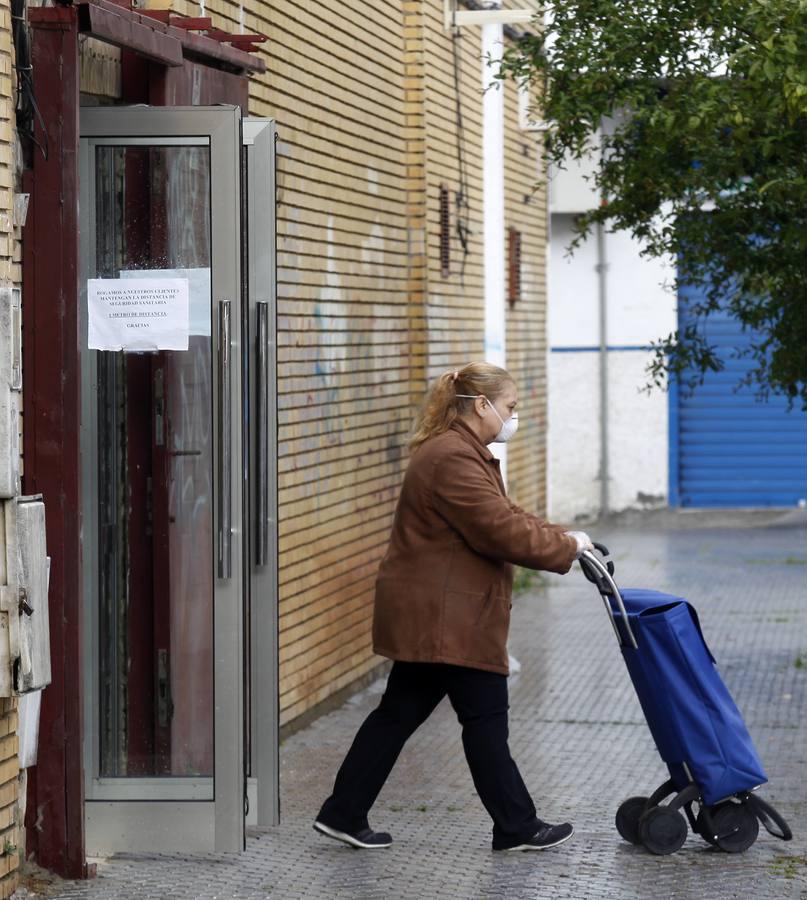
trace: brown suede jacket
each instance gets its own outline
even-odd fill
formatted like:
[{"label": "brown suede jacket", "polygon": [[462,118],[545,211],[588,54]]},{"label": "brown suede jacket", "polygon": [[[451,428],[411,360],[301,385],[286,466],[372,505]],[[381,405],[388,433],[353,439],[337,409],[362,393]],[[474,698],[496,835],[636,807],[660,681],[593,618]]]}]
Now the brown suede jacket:
[{"label": "brown suede jacket", "polygon": [[576,540],[563,534],[563,527],[551,524],[519,508],[507,498],[497,459],[467,426],[457,420],[447,432],[428,439],[414,452],[405,476],[394,519],[389,547],[380,567],[376,585],[373,634],[374,652],[394,660],[448,663],[508,674],[507,646],[513,577],[512,564],[564,574],[570,569],[576,553]]}]

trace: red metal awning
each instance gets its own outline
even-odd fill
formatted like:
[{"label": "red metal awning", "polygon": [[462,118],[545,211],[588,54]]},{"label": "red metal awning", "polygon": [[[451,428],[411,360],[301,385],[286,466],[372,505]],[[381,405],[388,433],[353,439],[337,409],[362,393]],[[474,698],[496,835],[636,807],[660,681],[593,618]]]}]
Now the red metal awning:
[{"label": "red metal awning", "polygon": [[264,72],[266,67],[263,61],[252,55],[267,38],[259,34],[232,34],[213,27],[211,19],[206,17],[184,17],[165,10],[150,10],[136,11],[111,0],[75,0],[80,31],[108,43],[128,49],[168,67],[180,67],[186,57],[217,64],[235,72]]}]

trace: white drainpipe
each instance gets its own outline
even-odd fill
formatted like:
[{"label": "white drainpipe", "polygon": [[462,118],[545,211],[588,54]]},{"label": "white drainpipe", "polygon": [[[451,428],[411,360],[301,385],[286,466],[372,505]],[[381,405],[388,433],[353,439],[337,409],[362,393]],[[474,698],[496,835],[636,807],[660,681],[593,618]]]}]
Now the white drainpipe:
[{"label": "white drainpipe", "polygon": [[610,511],[610,480],[609,457],[610,452],[609,423],[609,371],[608,348],[608,308],[607,277],[608,267],[605,232],[602,224],[598,222],[596,231],[597,241],[597,254],[598,296],[600,349],[599,356],[600,420],[600,516],[606,516]]},{"label": "white drainpipe", "polygon": [[[487,362],[506,369],[505,284],[504,136],[504,87],[487,89],[494,81],[496,67],[488,65],[488,57],[500,61],[503,50],[503,26],[495,24],[482,25],[483,147],[483,247],[485,315],[484,355]],[[491,449],[500,461],[502,474],[506,484],[506,444],[493,444]]]}]

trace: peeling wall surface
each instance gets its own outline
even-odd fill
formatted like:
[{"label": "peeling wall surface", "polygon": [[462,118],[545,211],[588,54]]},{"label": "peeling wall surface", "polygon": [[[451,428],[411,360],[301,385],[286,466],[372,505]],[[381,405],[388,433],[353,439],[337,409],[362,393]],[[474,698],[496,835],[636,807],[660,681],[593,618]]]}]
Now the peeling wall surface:
[{"label": "peeling wall surface", "polygon": [[[607,362],[608,502],[612,511],[666,504],[668,489],[668,400],[666,392],[657,389],[647,392],[647,364],[653,359],[648,344],[676,328],[676,299],[664,286],[675,274],[669,264],[639,258],[640,247],[626,234],[605,234],[605,288],[607,300]],[[551,255],[549,283],[550,386],[548,435],[550,516],[566,522],[598,515],[601,502],[601,454],[600,331],[598,257],[597,241],[593,236],[570,256],[566,251],[572,239],[572,215],[552,215]]]}]

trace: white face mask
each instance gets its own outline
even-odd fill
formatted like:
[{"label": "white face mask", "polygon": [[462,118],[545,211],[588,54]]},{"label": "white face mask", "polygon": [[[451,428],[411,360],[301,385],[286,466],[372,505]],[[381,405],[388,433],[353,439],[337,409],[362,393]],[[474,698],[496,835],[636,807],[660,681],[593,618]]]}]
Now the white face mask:
[{"label": "white face mask", "polygon": [[493,404],[488,401],[491,408],[499,419],[502,426],[500,430],[492,442],[499,443],[506,443],[514,436],[518,428],[518,413],[513,413],[505,422],[500,415]]},{"label": "white face mask", "polygon": [[[489,399],[483,395],[479,395],[485,399],[500,421],[502,426],[498,434],[494,437],[492,442],[499,443],[506,443],[514,436],[518,428],[518,413],[513,413],[507,421],[503,420],[499,413]],[[461,395],[457,394],[456,396],[468,399],[476,399],[476,395]]]}]

